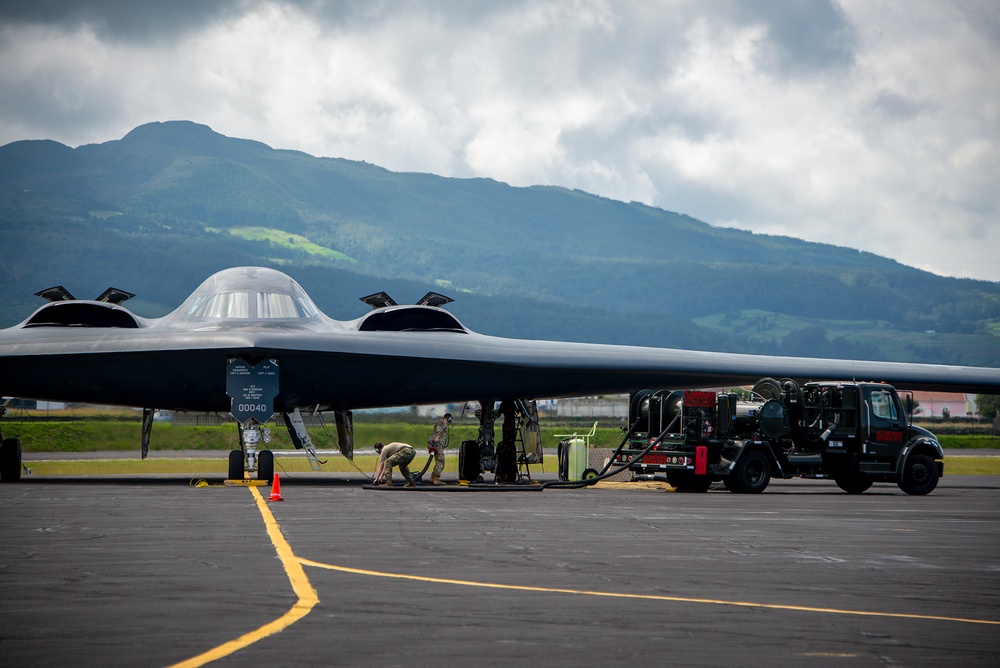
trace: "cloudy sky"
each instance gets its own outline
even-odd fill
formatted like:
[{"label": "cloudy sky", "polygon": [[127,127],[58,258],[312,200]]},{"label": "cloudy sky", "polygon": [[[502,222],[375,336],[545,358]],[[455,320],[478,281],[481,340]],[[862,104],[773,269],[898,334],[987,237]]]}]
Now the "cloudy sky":
[{"label": "cloudy sky", "polygon": [[756,0],[348,1],[174,0],[170,2],[3,0],[0,17],[0,145],[20,139],[53,139],[72,146],[115,140],[143,122],[183,119],[206,124],[218,132],[317,155],[364,160],[395,170],[493,178],[515,185],[554,184],[683,212],[710,223],[860,248],[936,273],[1000,281],[1000,9],[997,0]]}]

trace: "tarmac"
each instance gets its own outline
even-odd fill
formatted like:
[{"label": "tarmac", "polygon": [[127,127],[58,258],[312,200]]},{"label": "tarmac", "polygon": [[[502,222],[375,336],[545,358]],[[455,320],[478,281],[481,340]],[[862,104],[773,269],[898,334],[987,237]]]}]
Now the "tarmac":
[{"label": "tarmac", "polygon": [[378,492],[366,489],[359,475],[282,474],[279,501],[268,501],[272,488],[225,487],[216,478],[193,484],[186,476],[29,476],[19,483],[1,485],[3,550],[0,565],[0,666],[98,665],[338,666],[523,665],[565,666],[639,664],[702,666],[762,665],[876,666],[1000,666],[1000,476],[947,476],[928,497],[907,497],[895,485],[878,484],[862,495],[845,495],[831,481],[775,480],[762,495],[735,495],[720,489],[703,494],[677,494],[650,482],[524,494]]}]

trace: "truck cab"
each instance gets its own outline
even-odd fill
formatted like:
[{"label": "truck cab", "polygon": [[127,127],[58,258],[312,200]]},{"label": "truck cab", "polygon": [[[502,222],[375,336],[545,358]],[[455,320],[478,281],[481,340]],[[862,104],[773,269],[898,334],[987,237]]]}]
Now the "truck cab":
[{"label": "truck cab", "polygon": [[846,491],[856,493],[865,491],[875,482],[894,482],[908,494],[923,495],[933,490],[943,473],[943,451],[937,439],[931,432],[911,424],[898,392],[891,386],[880,383],[858,383],[860,423],[855,437],[853,429],[849,429],[847,436],[858,444],[856,448],[847,448],[841,457],[831,446],[826,449],[825,471]]}]

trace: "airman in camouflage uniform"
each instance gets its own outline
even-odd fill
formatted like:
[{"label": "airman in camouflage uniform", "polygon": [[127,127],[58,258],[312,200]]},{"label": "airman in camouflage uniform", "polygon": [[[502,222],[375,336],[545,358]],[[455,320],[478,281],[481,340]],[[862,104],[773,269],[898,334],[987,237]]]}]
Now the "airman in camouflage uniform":
[{"label": "airman in camouflage uniform", "polygon": [[428,440],[428,452],[435,457],[435,464],[432,473],[431,484],[436,486],[445,485],[439,480],[445,465],[445,458],[444,449],[447,445],[449,427],[452,421],[451,413],[447,413],[439,419],[435,425],[433,434]]},{"label": "airman in camouflage uniform", "polygon": [[406,487],[416,487],[408,466],[415,456],[415,449],[410,445],[399,442],[393,442],[385,445],[377,442],[374,447],[379,454],[378,466],[374,476],[375,485],[382,484],[392,487],[392,467],[397,465],[406,482]]}]

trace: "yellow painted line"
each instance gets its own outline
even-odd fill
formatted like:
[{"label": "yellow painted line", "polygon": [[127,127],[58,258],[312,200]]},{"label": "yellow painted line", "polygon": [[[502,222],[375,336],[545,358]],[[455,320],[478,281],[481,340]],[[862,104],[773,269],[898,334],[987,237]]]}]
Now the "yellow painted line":
[{"label": "yellow painted line", "polygon": [[490,583],[430,577],[359,569],[316,562],[308,559],[300,558],[302,565],[360,575],[400,579],[442,584],[545,593],[552,593],[616,598],[706,604],[803,612],[824,613],[846,615],[955,622],[1000,626],[1000,621],[942,616],[856,610],[737,601],[657,595],[609,592]]},{"label": "yellow painted line", "polygon": [[319,601],[317,594],[308,579],[300,561],[294,554],[291,547],[284,537],[276,520],[256,487],[250,487],[272,542],[298,599],[289,611],[277,619],[257,629],[188,660],[175,664],[172,668],[193,668],[220,659],[274,634],[278,633],[306,616]]}]

